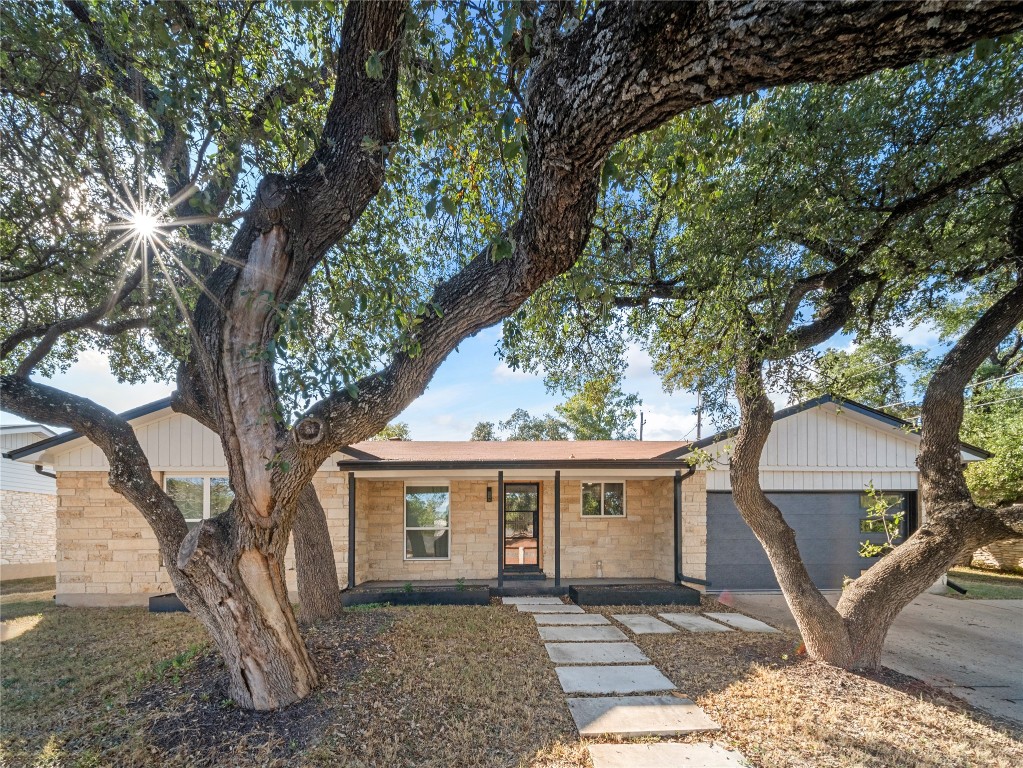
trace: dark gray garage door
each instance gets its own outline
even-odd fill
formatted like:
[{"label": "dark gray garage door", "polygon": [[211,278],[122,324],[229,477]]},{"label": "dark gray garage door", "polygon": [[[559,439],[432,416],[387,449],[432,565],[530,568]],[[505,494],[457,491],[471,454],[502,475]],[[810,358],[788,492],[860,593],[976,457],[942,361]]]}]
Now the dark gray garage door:
[{"label": "dark gray garage door", "polygon": [[[859,557],[860,542],[879,537],[860,532],[860,519],[866,514],[861,505],[859,493],[769,493],[769,497],[781,510],[788,524],[795,530],[799,549],[811,577],[819,588],[841,588],[844,576],[855,577],[876,560]],[[711,591],[726,590],[778,589],[778,585],[766,555],[761,546],[734,506],[731,493],[708,493],[707,575]]]}]

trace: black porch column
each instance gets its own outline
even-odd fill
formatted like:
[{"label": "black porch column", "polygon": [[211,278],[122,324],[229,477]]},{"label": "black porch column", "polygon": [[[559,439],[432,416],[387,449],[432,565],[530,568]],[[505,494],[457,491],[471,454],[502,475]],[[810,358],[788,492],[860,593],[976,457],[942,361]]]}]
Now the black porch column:
[{"label": "black porch column", "polygon": [[504,533],[504,508],[505,500],[503,471],[499,471],[498,476],[498,588],[503,588],[504,574],[504,552],[505,548]]},{"label": "black porch column", "polygon": [[356,481],[354,472],[348,472],[348,557],[347,561],[348,585],[348,589],[354,588],[355,584],[355,550],[356,528],[355,507],[356,509]]},{"label": "black porch column", "polygon": [[561,542],[561,487],[560,470],[556,470],[554,484],[554,559],[555,587],[561,587],[561,556],[560,552]]},{"label": "black porch column", "polygon": [[682,483],[681,470],[676,470],[673,479],[673,508],[674,530],[674,556],[673,571],[675,584],[681,584],[680,547]]}]

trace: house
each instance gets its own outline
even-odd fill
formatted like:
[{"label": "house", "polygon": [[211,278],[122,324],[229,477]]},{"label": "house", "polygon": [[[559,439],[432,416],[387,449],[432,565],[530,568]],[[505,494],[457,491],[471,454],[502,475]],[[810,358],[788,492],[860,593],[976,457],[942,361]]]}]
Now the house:
[{"label": "house", "polygon": [[54,432],[45,426],[34,424],[0,425],[0,450],[5,456],[0,461],[0,577],[6,580],[55,575],[56,569],[56,514],[57,502],[55,477],[41,466],[36,467],[8,459],[6,453],[54,436]]},{"label": "house", "polygon": [[[354,444],[332,455],[313,479],[326,514],[341,585],[449,580],[486,580],[499,590],[519,580],[541,580],[545,588],[561,588],[579,579],[656,580],[712,590],[777,589],[767,558],[732,503],[727,467],[730,431],[694,443],[643,441],[482,442],[376,441]],[[867,487],[883,490],[904,510],[903,534],[915,529],[920,517],[915,461],[920,439],[906,422],[866,406],[826,396],[779,411],[761,462],[761,482],[793,527],[812,577],[821,588],[836,588],[874,561],[860,556],[860,542],[881,538],[866,521]],[[52,464],[57,474],[57,602],[68,605],[116,605],[144,603],[149,596],[173,590],[161,565],[155,538],[139,513],[107,486],[104,454],[83,437],[70,432],[9,452],[18,462]],[[168,399],[126,413],[158,479],[177,501],[187,521],[194,524],[225,509],[232,498],[219,438],[196,421],[172,411]],[[963,445],[963,461],[983,460],[983,450]],[[289,589],[296,589],[293,559],[289,552]],[[689,466],[695,454],[711,458],[703,465]]]}]

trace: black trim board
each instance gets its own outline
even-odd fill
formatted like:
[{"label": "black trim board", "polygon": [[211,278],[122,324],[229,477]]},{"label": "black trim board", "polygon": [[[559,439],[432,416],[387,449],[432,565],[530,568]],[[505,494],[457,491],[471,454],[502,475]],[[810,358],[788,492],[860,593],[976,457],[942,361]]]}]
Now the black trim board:
[{"label": "black trim board", "polygon": [[680,460],[650,459],[575,459],[545,460],[456,460],[434,461],[408,460],[366,460],[338,461],[337,466],[343,471],[437,470],[482,469],[502,470],[513,469],[549,469],[554,470],[566,468],[605,469],[641,469],[646,468],[675,470],[680,467]]},{"label": "black trim board", "polygon": [[[37,442],[3,454],[4,458],[15,459],[52,448],[84,436],[76,431],[70,431],[60,435]],[[120,418],[130,421],[171,407],[172,397],[167,397],[118,414]]]}]

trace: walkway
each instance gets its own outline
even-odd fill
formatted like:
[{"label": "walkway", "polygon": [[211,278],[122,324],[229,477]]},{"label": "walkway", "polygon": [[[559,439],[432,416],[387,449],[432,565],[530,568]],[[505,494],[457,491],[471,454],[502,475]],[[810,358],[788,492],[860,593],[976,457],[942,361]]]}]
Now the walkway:
[{"label": "walkway", "polygon": [[[691,700],[675,692],[676,687],[622,631],[601,614],[586,613],[578,606],[565,603],[555,596],[503,597],[503,602],[533,615],[560,683],[567,697],[568,706],[581,737],[668,737],[721,730],[719,725]],[[663,742],[643,744],[593,744],[589,748],[594,768],[659,768],[682,765],[692,768],[733,768],[746,765],[740,754],[713,744]],[[662,613],[660,619],[644,614],[616,615],[612,617],[635,634],[664,634],[680,632],[676,626],[691,632],[728,632],[732,631],[777,632],[774,628],[743,615],[727,613]]]}]

